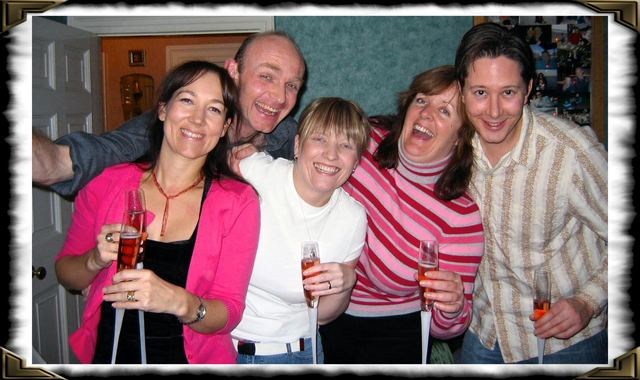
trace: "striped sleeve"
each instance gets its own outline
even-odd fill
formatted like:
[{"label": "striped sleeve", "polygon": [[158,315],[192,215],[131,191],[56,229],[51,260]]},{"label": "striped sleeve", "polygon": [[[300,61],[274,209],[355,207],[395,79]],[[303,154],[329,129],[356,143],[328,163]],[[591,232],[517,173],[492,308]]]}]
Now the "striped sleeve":
[{"label": "striped sleeve", "polygon": [[464,197],[452,202],[466,201],[464,209],[469,211],[466,228],[459,230],[463,233],[442,236],[439,255],[439,269],[459,274],[463,283],[465,300],[462,311],[456,315],[440,311],[436,308],[432,318],[431,334],[440,339],[448,339],[460,335],[465,332],[471,321],[473,314],[473,295],[476,276],[484,251],[484,241],[483,232],[477,205],[469,198]]},{"label": "striped sleeve", "polygon": [[569,210],[573,215],[592,231],[598,235],[602,240],[596,243],[603,246],[597,251],[601,253],[600,257],[594,260],[594,266],[590,271],[591,278],[585,282],[583,286],[576,290],[575,296],[591,306],[596,316],[600,314],[608,303],[608,252],[606,248],[606,242],[608,238],[608,199],[607,166],[606,154],[590,128],[581,128],[576,130],[586,137],[582,139],[577,139],[577,143],[589,145],[577,150],[576,165],[574,165],[571,182],[573,191],[568,191]]}]

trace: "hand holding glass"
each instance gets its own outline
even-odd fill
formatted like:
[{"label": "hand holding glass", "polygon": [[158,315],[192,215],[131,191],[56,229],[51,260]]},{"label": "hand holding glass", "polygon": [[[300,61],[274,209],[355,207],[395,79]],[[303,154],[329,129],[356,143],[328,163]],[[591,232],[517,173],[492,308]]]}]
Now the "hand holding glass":
[{"label": "hand holding glass", "polygon": [[[427,280],[426,273],[430,271],[434,271],[438,270],[438,242],[434,240],[422,240],[420,243],[418,265],[418,281]],[[428,300],[425,296],[425,292],[431,291],[431,289],[421,286],[420,285],[421,308],[422,311],[432,311],[433,300]]]},{"label": "hand holding glass", "polygon": [[[314,241],[307,241],[302,243],[302,251],[301,266],[302,272],[316,265],[320,264],[319,250],[318,243]],[[305,289],[304,288],[304,293],[305,297],[308,307],[313,308],[317,307],[318,299],[311,297],[311,292]],[[320,273],[315,273],[307,276],[303,275],[303,280],[317,275]]]}]

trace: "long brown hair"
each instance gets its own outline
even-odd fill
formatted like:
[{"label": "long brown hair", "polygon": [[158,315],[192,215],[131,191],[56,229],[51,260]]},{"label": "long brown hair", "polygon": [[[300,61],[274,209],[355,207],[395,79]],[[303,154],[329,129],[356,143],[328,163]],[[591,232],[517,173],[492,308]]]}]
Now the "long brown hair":
[{"label": "long brown hair", "polygon": [[[419,74],[415,77],[407,90],[399,94],[398,101],[398,110],[396,115],[372,118],[372,125],[378,125],[391,131],[378,147],[374,155],[374,159],[382,168],[393,169],[397,167],[399,160],[398,142],[401,136],[405,117],[408,109],[418,93],[426,95],[434,95],[439,94],[453,86],[459,87],[454,66],[450,65],[444,65],[429,70]],[[441,199],[446,201],[458,198],[467,190],[471,177],[473,162],[473,152],[472,141],[475,131],[466,117],[460,97],[458,97],[458,103],[455,107],[463,123],[458,132],[458,141],[451,159],[435,185],[435,193]]]}]

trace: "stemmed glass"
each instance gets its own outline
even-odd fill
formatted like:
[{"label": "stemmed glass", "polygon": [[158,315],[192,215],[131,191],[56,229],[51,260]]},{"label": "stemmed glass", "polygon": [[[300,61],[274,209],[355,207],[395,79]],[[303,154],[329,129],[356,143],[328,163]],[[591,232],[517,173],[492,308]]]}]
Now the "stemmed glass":
[{"label": "stemmed glass", "polygon": [[[536,321],[542,317],[550,308],[550,281],[548,272],[541,268],[538,268],[534,274],[534,293],[533,304],[534,318]],[[538,364],[542,364],[543,362],[545,339],[543,338],[537,338],[538,354]]]},{"label": "stemmed glass", "polygon": [[[318,298],[312,298],[310,291],[304,289],[304,293],[308,309],[310,322],[309,329],[312,341],[312,348],[313,364],[317,364],[316,344],[317,345],[316,339],[317,329],[317,314]],[[302,243],[302,249],[301,268],[302,272],[316,265],[320,264],[319,250],[318,243],[314,241],[306,241]],[[302,278],[304,279],[318,275],[318,273],[305,276],[303,273]]]},{"label": "stemmed glass", "polygon": [[[418,281],[427,280],[426,273],[430,271],[436,271],[438,268],[438,252],[439,248],[437,240],[422,240],[420,242],[418,262]],[[426,299],[425,292],[431,290],[420,285],[421,315],[422,351],[422,364],[427,364],[427,360],[428,346],[430,333],[431,313],[433,305],[433,300]]]},{"label": "stemmed glass", "polygon": [[[142,249],[147,235],[146,231],[145,214],[146,210],[144,193],[142,189],[125,190],[125,210],[123,214],[119,240],[117,265],[118,271],[125,269],[143,269],[142,261],[143,257]],[[121,329],[124,313],[124,309],[116,309],[114,336],[111,363],[115,365],[119,337]],[[138,310],[141,356],[141,360],[142,364],[146,364],[146,353],[144,321],[144,315],[142,310]]]}]

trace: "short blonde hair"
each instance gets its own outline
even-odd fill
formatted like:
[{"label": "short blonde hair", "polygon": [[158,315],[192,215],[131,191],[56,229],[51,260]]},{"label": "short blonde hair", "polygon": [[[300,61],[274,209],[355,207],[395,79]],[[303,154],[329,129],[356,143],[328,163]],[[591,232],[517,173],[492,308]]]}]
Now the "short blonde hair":
[{"label": "short blonde hair", "polygon": [[299,143],[301,147],[311,134],[318,132],[332,132],[338,135],[345,135],[349,141],[355,144],[359,159],[367,147],[370,133],[370,126],[366,115],[359,105],[352,101],[336,97],[317,98],[303,110],[298,129]]}]

